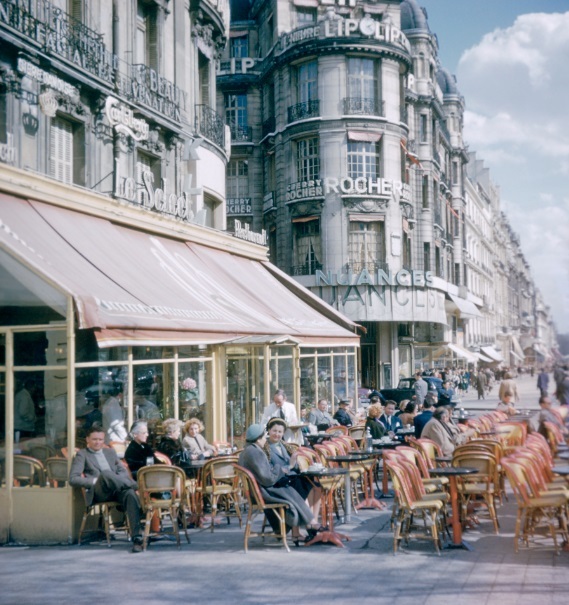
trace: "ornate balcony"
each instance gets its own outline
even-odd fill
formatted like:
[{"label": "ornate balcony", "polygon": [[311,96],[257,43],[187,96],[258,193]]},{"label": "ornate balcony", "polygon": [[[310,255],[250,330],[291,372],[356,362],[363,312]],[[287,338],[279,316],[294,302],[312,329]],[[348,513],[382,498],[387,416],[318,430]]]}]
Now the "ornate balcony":
[{"label": "ornate balcony", "polygon": [[225,125],[223,119],[212,109],[206,105],[196,105],[195,108],[196,112],[195,117],[195,127],[196,131],[220,147],[224,148],[225,135],[224,137]]},{"label": "ornate balcony", "polygon": [[246,127],[233,124],[230,124],[231,139],[232,143],[252,142],[252,127]]},{"label": "ornate balcony", "polygon": [[288,107],[288,121],[289,123],[310,118],[319,116],[319,100],[313,100],[301,103]]},{"label": "ornate balcony", "polygon": [[379,101],[373,98],[353,97],[347,97],[342,99],[343,107],[343,115],[361,115],[384,116],[384,101]]}]

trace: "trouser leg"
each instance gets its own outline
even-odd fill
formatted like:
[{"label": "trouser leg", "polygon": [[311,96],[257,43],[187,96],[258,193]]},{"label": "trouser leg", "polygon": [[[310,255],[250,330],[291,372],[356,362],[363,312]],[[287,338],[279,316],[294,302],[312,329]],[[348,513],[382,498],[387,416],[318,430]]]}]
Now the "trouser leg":
[{"label": "trouser leg", "polygon": [[129,521],[132,537],[141,535],[141,525],[140,521],[141,511],[140,503],[129,479],[126,480],[111,472],[107,471],[103,471],[99,476],[94,487],[94,502],[102,502],[112,500],[116,500],[125,510]]}]

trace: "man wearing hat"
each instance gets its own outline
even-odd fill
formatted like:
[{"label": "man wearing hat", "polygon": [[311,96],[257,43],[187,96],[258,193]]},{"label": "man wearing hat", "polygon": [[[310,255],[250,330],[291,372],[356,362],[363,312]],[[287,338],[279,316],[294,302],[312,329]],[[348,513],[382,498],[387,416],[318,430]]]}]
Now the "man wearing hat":
[{"label": "man wearing hat", "polygon": [[353,423],[352,418],[349,413],[349,409],[352,401],[346,399],[342,399],[338,404],[338,408],[336,412],[333,417],[341,426],[351,427]]}]

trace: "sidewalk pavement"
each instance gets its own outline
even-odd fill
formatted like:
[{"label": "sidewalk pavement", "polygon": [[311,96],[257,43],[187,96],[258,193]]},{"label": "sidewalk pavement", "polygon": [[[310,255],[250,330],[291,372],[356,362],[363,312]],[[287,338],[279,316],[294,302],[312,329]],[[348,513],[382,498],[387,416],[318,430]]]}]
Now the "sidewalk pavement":
[{"label": "sidewalk pavement", "polygon": [[[353,538],[341,549],[328,544],[296,548],[292,545],[288,554],[281,545],[263,545],[259,539],[251,539],[249,553],[243,551],[243,532],[234,518],[229,526],[223,521],[213,534],[207,529],[190,531],[192,543],[188,545],[183,539],[180,552],[171,541],[152,542],[144,554],[131,554],[129,545],[120,533],[109,550],[104,541],[76,546],[32,547],[0,547],[0,603],[18,605],[104,604],[137,605],[173,603],[279,605],[325,603],[368,605],[533,605],[566,604],[569,596],[569,551],[556,556],[548,539],[514,553],[513,536],[516,506],[511,495],[509,500],[497,510],[502,532],[494,536],[491,522],[483,511],[479,516],[481,524],[463,535],[475,550],[444,550],[438,558],[431,543],[413,540],[394,557],[390,527],[390,508],[383,511],[364,510],[348,525],[340,525],[338,529]],[[393,500],[384,500],[390,507]]]}]

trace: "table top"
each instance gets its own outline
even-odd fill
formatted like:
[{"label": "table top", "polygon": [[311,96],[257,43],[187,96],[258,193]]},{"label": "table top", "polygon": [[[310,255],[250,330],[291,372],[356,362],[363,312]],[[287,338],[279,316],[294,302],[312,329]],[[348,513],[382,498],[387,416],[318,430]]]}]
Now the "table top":
[{"label": "table top", "polygon": [[402,445],[402,442],[394,440],[393,441],[385,442],[381,442],[381,440],[373,440],[373,448],[376,449],[388,449],[397,447]]},{"label": "table top", "polygon": [[569,465],[564,465],[566,466],[556,466],[552,467],[552,472],[559,475],[569,475]]},{"label": "table top", "polygon": [[309,424],[307,423],[302,423],[298,424],[292,424],[288,425],[288,428],[292,430],[295,430],[303,428],[309,426]]},{"label": "table top", "polygon": [[446,476],[457,476],[477,473],[479,470],[473,467],[441,467],[439,468],[429,469],[429,473],[433,475]]},{"label": "table top", "polygon": [[569,460],[569,451],[563,451],[565,452],[558,453],[556,457],[565,460]]},{"label": "table top", "polygon": [[349,470],[345,468],[325,468],[320,470],[304,470],[300,472],[301,475],[318,477],[319,476],[337,476],[349,474]]},{"label": "table top", "polygon": [[407,427],[399,429],[396,432],[396,434],[401,435],[413,434],[416,432],[415,431],[414,427],[405,428]]},{"label": "table top", "polygon": [[356,453],[352,453],[347,455],[331,456],[327,457],[327,461],[328,460],[335,462],[354,462],[366,460],[370,455],[362,452],[358,452]]},{"label": "table top", "polygon": [[435,457],[435,461],[440,462],[452,462],[452,456],[443,456],[439,457]]}]

